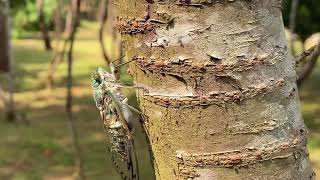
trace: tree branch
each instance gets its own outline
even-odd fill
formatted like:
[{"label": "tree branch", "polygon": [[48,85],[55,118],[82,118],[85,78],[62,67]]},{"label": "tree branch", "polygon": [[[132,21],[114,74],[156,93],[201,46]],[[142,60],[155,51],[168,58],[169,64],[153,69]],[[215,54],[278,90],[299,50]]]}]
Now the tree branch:
[{"label": "tree branch", "polygon": [[307,57],[306,61],[307,61],[306,65],[304,66],[301,73],[299,74],[297,82],[298,87],[302,87],[301,86],[306,79],[310,76],[315,66],[320,54],[320,43],[319,41],[317,46],[314,46],[314,50],[311,54],[311,55]]}]

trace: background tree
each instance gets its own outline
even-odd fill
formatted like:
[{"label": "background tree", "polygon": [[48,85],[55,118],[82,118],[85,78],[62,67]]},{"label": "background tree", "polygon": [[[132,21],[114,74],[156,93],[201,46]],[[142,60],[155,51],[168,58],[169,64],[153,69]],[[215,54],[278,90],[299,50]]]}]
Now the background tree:
[{"label": "background tree", "polygon": [[108,5],[109,1],[107,0],[101,0],[100,5],[100,12],[99,19],[100,23],[99,34],[99,39],[102,52],[102,53],[107,65],[111,62],[111,61],[107,52],[104,41],[104,32],[105,28],[104,28],[106,23],[108,19]]},{"label": "background tree", "polygon": [[135,60],[135,65],[130,66],[136,85],[147,88],[149,93],[139,92],[140,107],[147,117],[145,122],[153,149],[157,171],[157,179],[281,179],[314,179],[314,174],[310,166],[306,144],[306,130],[300,113],[296,82],[296,75],[292,61],[292,55],[288,50],[282,22],[281,5],[279,1],[262,1],[258,0],[248,1],[143,1],[115,0],[119,22],[118,28],[123,35],[128,58]]},{"label": "background tree", "polygon": [[36,3],[37,3],[37,7],[39,23],[40,28],[42,35],[42,36],[46,50],[52,50],[52,48],[49,34],[47,26],[45,21],[44,10],[44,0],[37,0]]},{"label": "background tree", "polygon": [[10,37],[9,32],[8,32],[10,28],[8,27],[9,23],[9,14],[7,1],[0,1],[0,25],[1,23],[0,30],[0,71],[5,72],[9,72],[10,66],[10,57],[11,59],[10,52]]},{"label": "background tree", "polygon": [[[295,32],[304,40],[309,36],[314,33],[319,31],[320,27],[320,23],[316,23],[319,18],[320,20],[320,1],[314,1],[316,0],[308,1],[302,1],[300,0],[297,7],[296,23],[295,21],[296,27]],[[286,26],[289,27],[290,21],[290,13],[293,1],[297,1],[295,0],[287,0],[283,1],[283,19]]]},{"label": "background tree", "polygon": [[13,64],[13,60],[11,52],[10,33],[10,10],[9,1],[7,0],[1,0],[0,3],[0,71],[6,72],[8,73],[6,78],[7,80],[8,89],[8,93],[6,94],[3,89],[4,88],[0,86],[0,94],[1,98],[4,102],[6,110],[6,116],[7,120],[12,122],[16,119],[16,115],[15,110],[13,93],[14,89],[14,81]]},{"label": "background tree", "polygon": [[81,150],[80,148],[78,135],[75,122],[72,111],[73,98],[72,93],[73,79],[72,75],[73,59],[73,51],[75,36],[80,20],[80,8],[81,0],[70,0],[70,4],[72,15],[71,22],[70,20],[71,26],[70,33],[65,42],[69,42],[68,53],[67,51],[68,57],[68,67],[67,86],[67,90],[66,109],[67,117],[72,136],[73,146],[75,153],[76,170],[77,177],[81,180],[85,179],[85,177],[83,163],[81,155]]}]

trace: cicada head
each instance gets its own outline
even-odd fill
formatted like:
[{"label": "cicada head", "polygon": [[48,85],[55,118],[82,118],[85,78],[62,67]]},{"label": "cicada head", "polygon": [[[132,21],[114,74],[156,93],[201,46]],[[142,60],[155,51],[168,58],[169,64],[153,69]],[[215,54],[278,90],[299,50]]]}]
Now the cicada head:
[{"label": "cicada head", "polygon": [[116,78],[115,78],[114,74],[110,73],[102,68],[100,67],[98,67],[96,72],[100,75],[101,78],[104,82],[109,83],[116,82]]},{"label": "cicada head", "polygon": [[98,71],[96,71],[92,73],[91,77],[91,81],[93,92],[93,96],[97,107],[100,111],[102,110],[103,98],[104,88],[104,84],[103,84],[101,76]]},{"label": "cicada head", "polygon": [[98,72],[96,70],[92,75],[91,77],[92,81],[92,86],[95,88],[99,87],[99,86],[102,82],[101,78]]}]

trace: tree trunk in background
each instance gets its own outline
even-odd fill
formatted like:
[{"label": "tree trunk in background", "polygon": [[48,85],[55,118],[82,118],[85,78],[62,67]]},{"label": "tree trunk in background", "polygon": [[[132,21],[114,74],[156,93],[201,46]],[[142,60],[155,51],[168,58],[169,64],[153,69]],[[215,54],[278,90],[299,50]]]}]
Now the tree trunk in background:
[{"label": "tree trunk in background", "polygon": [[307,132],[300,111],[295,72],[292,61],[292,56],[287,47],[281,13],[281,2],[272,0],[231,1],[223,0],[216,1],[202,0],[157,0],[153,1],[137,0],[115,0],[119,22],[118,28],[123,35],[128,59],[135,59],[130,68],[137,86],[144,86],[150,93],[138,92],[141,109],[148,118],[145,122],[150,138],[155,158],[156,167],[158,167],[157,179],[167,180],[172,179],[217,179],[222,180],[239,179],[243,180],[254,179],[309,180],[315,177],[310,165],[306,145]]},{"label": "tree trunk in background", "polygon": [[79,25],[80,17],[80,10],[81,0],[71,0],[70,4],[72,11],[71,9],[72,14],[71,23],[72,25],[70,30],[70,34],[65,43],[69,42],[68,55],[68,66],[67,87],[66,109],[67,117],[72,137],[73,146],[75,154],[74,158],[75,158],[76,171],[77,177],[76,179],[83,180],[85,179],[85,175],[82,157],[81,154],[81,150],[79,142],[79,138],[76,127],[76,123],[74,118],[72,109],[73,101],[72,91],[73,83],[72,70],[73,72],[73,51],[75,36]]},{"label": "tree trunk in background", "polygon": [[8,9],[7,2],[1,0],[0,3],[0,71],[5,72],[9,72],[10,66],[10,44],[9,42],[10,40],[8,29],[9,30],[8,24],[9,26],[8,17]]},{"label": "tree trunk in background", "polygon": [[67,13],[66,17],[65,26],[64,33],[66,36],[70,36],[69,35],[72,29],[72,21],[71,23],[72,19],[72,6],[71,8],[69,4]]},{"label": "tree trunk in background", "polygon": [[47,78],[46,85],[48,89],[52,89],[54,84],[54,77],[53,77],[58,65],[59,65],[63,58],[66,45],[65,43],[63,49],[59,46],[61,46],[61,42],[62,30],[63,29],[62,25],[63,19],[62,20],[63,8],[63,4],[62,0],[57,0],[57,6],[55,10],[55,27],[56,39],[56,43],[52,57],[50,65],[48,69],[48,73]]},{"label": "tree trunk in background", "polygon": [[[60,47],[59,46],[61,38],[61,34],[63,29],[62,21],[63,23],[63,4],[62,0],[57,0],[57,5],[55,9],[54,22],[54,26],[57,42],[57,47]],[[58,48],[56,48],[58,49],[60,48]]]},{"label": "tree trunk in background", "polygon": [[291,5],[290,15],[289,26],[291,33],[294,33],[295,32],[296,22],[296,18],[298,10],[299,0],[292,0]]},{"label": "tree trunk in background", "polygon": [[290,43],[289,43],[291,46],[291,51],[294,55],[295,52],[294,47],[295,34],[296,20],[297,15],[298,11],[299,0],[292,0],[291,5],[289,21],[289,28],[291,33],[290,40],[289,39]]},{"label": "tree trunk in background", "polygon": [[104,41],[104,27],[107,21],[108,17],[108,0],[101,0],[100,5],[99,21],[100,21],[99,38],[99,40],[101,48],[102,54],[106,63],[106,65],[109,65],[110,61],[111,62],[109,57],[108,56],[105,46]]},{"label": "tree trunk in background", "polygon": [[[16,114],[14,100],[14,80],[13,63],[13,59],[11,51],[10,32],[11,27],[10,26],[10,8],[9,1],[7,0],[0,0],[0,71],[3,71],[8,73],[8,75],[6,76],[8,88],[7,89],[8,93],[7,98],[3,92],[0,94],[2,94],[5,106],[6,115],[6,119],[10,122],[12,122],[16,120]],[[0,91],[2,91],[1,87]]]},{"label": "tree trunk in background", "polygon": [[43,12],[44,7],[44,3],[43,0],[37,0],[37,7],[39,22],[41,32],[45,47],[46,50],[52,50],[52,48],[49,34],[47,26],[45,21],[44,10]]}]

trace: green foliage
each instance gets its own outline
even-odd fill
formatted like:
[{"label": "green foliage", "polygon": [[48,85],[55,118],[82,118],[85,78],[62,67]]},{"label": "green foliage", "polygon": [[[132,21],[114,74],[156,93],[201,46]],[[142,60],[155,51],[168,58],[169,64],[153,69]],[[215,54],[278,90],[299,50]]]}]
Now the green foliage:
[{"label": "green foliage", "polygon": [[[320,1],[318,0],[300,0],[299,3],[298,12],[296,20],[296,27],[295,31],[299,34],[299,36],[305,39],[312,34],[316,32],[319,32],[320,28],[319,20],[320,18]],[[285,0],[287,1],[283,1],[283,16],[285,25],[288,27],[289,23],[289,20],[291,5],[292,0]]]},{"label": "green foliage", "polygon": [[[39,29],[39,21],[37,9],[36,4],[36,0],[22,0],[18,1],[15,1],[11,4],[13,20],[13,28],[14,26],[13,36],[16,37],[20,35],[22,30],[23,31],[35,31]],[[44,8],[43,10],[45,18],[46,23],[50,25],[51,24],[53,23],[54,10],[56,6],[56,1],[48,0],[44,0]]]}]

